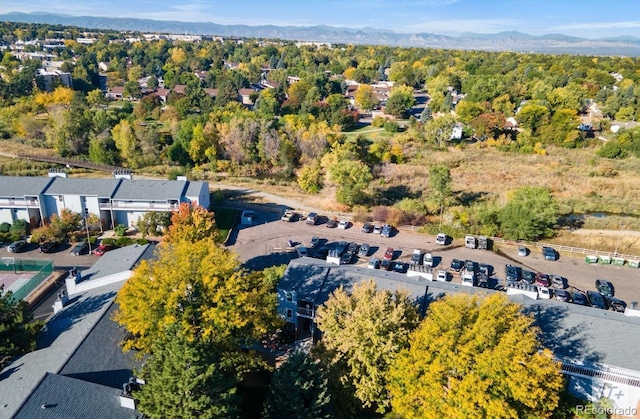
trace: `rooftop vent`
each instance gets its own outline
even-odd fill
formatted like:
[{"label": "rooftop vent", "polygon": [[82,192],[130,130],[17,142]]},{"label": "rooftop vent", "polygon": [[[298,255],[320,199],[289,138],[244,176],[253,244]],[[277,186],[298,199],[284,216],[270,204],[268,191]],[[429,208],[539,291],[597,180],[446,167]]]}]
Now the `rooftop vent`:
[{"label": "rooftop vent", "polygon": [[52,178],[57,177],[64,178],[68,178],[68,174],[67,174],[66,170],[57,168],[50,168],[48,172],[48,177]]},{"label": "rooftop vent", "polygon": [[126,169],[117,169],[112,172],[112,173],[115,179],[123,179],[132,180],[132,176],[133,176],[131,171]]}]

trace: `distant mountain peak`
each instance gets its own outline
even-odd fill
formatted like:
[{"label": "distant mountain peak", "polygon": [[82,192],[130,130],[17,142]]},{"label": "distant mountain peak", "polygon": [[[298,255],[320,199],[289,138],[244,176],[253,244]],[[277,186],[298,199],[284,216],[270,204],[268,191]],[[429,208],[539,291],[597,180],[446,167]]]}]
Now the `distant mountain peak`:
[{"label": "distant mountain peak", "polygon": [[467,49],[565,54],[615,55],[640,56],[640,39],[632,36],[624,36],[601,39],[587,39],[558,34],[549,34],[537,36],[515,31],[508,31],[491,34],[485,34],[466,32],[456,36],[430,33],[403,33],[367,27],[361,28],[348,28],[323,25],[310,26],[242,25],[224,25],[208,22],[159,21],[147,19],[98,17],[94,16],[75,16],[42,12],[22,13],[18,11],[0,15],[0,21],[55,24],[100,30],[106,29],[163,33],[182,33],[253,38],[268,38],[336,43],[349,43],[432,48]]}]

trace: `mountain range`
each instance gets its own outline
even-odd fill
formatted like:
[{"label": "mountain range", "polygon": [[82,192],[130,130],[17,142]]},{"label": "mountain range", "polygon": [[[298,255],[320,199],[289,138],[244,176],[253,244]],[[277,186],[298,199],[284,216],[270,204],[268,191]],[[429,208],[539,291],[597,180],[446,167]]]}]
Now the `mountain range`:
[{"label": "mountain range", "polygon": [[107,29],[162,33],[194,34],[252,38],[260,38],[338,43],[368,44],[411,47],[454,49],[470,49],[494,51],[507,51],[561,54],[608,55],[640,56],[640,38],[632,37],[616,37],[596,39],[573,37],[560,34],[551,34],[536,36],[513,31],[490,34],[465,33],[455,36],[427,33],[408,34],[373,28],[356,29],[321,25],[317,26],[227,25],[205,22],[160,21],[156,20],[132,18],[117,18],[90,16],[74,16],[39,12],[27,13],[13,12],[0,15],[0,21],[55,24],[102,30]]}]

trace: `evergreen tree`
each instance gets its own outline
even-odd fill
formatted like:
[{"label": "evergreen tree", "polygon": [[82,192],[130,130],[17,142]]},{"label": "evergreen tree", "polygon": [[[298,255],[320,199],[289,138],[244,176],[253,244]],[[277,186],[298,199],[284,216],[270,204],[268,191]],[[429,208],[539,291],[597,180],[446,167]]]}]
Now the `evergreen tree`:
[{"label": "evergreen tree", "polygon": [[4,292],[3,287],[0,287],[0,368],[1,370],[12,357],[34,350],[36,343],[35,339],[37,335],[42,327],[42,322],[38,321],[32,323],[32,316],[25,302],[14,299],[11,291]]},{"label": "evergreen tree", "polygon": [[289,357],[273,374],[269,395],[266,400],[263,417],[273,419],[285,418],[292,419],[323,418],[332,418],[331,399],[328,388],[328,381],[319,363],[302,352],[298,352]]},{"label": "evergreen tree", "polygon": [[225,374],[221,366],[221,357],[215,349],[205,347],[197,341],[189,342],[176,330],[168,330],[164,339],[155,341],[152,354],[140,372],[145,381],[138,391],[134,391],[134,397],[139,401],[138,407],[140,411],[151,418],[197,418],[201,419],[237,417],[237,402],[235,394],[235,380],[232,374]]}]

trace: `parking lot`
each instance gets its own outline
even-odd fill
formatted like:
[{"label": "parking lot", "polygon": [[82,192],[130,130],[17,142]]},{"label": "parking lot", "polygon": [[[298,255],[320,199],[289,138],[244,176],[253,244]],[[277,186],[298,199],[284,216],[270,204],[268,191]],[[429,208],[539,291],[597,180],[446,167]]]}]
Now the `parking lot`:
[{"label": "parking lot", "polygon": [[[493,277],[499,284],[505,280],[505,264],[512,264],[531,271],[559,275],[567,278],[570,289],[583,291],[595,290],[595,279],[605,279],[613,283],[615,290],[615,296],[629,303],[640,300],[640,270],[623,266],[587,264],[583,258],[560,254],[558,261],[545,261],[539,248],[531,248],[528,256],[518,256],[516,246],[498,245],[499,252],[465,248],[462,240],[454,241],[451,245],[443,246],[435,244],[435,236],[428,236],[408,231],[396,231],[392,237],[386,238],[376,234],[361,232],[361,224],[351,225],[349,229],[327,228],[324,224],[308,225],[302,220],[291,222],[284,222],[270,213],[257,213],[252,226],[240,226],[233,236],[229,244],[238,254],[240,258],[248,267],[259,268],[287,262],[298,256],[294,249],[287,245],[288,240],[308,248],[312,237],[317,235],[321,240],[321,244],[331,249],[339,241],[367,243],[372,247],[368,258],[360,258],[355,264],[366,265],[371,256],[381,259],[389,246],[395,249],[395,258],[408,263],[414,249],[420,249],[424,252],[432,253],[437,264],[433,270],[448,269],[452,259],[469,260],[492,265],[494,273]],[[460,275],[454,274],[451,280],[460,284]],[[313,256],[313,248],[309,251]]]}]

